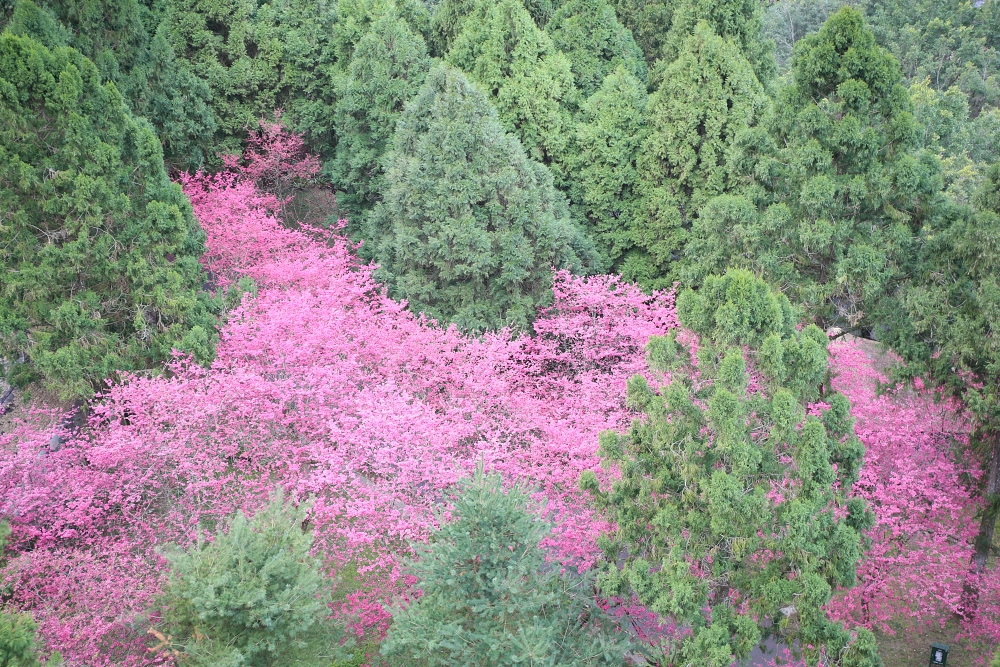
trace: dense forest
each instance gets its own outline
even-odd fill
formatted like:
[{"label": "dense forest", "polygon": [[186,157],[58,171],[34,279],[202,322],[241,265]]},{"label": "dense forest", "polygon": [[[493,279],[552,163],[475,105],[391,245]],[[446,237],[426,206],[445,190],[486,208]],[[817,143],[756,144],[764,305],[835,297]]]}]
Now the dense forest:
[{"label": "dense forest", "polygon": [[745,666],[906,667],[927,661],[932,641],[949,644],[951,666],[1000,667],[1000,335],[1000,0],[0,0],[0,667],[572,666],[721,667]]}]

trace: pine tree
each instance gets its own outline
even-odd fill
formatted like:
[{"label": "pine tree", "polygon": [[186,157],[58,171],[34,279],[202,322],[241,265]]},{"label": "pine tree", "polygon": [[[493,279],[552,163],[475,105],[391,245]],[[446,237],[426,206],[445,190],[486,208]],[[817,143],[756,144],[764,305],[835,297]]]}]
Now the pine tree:
[{"label": "pine tree", "polygon": [[393,624],[381,648],[390,665],[450,667],[513,667],[517,665],[551,665],[555,667],[613,665],[625,667],[628,639],[595,602],[590,577],[561,572],[547,563],[539,544],[550,528],[527,511],[529,496],[521,487],[504,490],[499,475],[486,476],[480,467],[473,479],[464,481],[452,512],[453,518],[432,535],[428,544],[417,547],[418,559],[409,566],[422,593],[419,599],[393,614]]},{"label": "pine tree", "polygon": [[115,371],[145,368],[169,358],[172,348],[188,351],[204,362],[213,355],[214,323],[212,304],[200,290],[203,272],[197,258],[204,252],[204,235],[194,219],[189,203],[165,172],[160,145],[148,124],[131,116],[112,83],[102,85],[95,65],[68,46],[49,50],[31,38],[0,34],[0,209],[7,211],[0,233],[0,258],[7,269],[0,277],[0,355],[13,361],[26,354],[35,370],[64,396],[85,395]]},{"label": "pine tree", "polygon": [[411,309],[474,331],[506,325],[526,326],[536,307],[550,294],[551,266],[579,268],[578,250],[582,255],[587,247],[569,220],[565,201],[553,188],[551,177],[545,167],[528,159],[515,136],[506,133],[485,96],[458,71],[443,64],[432,71],[421,89],[400,116],[388,165],[384,198],[366,238],[379,244],[379,262],[390,277],[393,295],[408,300]]},{"label": "pine tree", "polygon": [[[604,491],[591,471],[580,479],[615,528],[598,540],[606,559],[598,583],[603,595],[636,595],[643,606],[692,631],[665,646],[671,663],[705,667],[726,667],[747,657],[765,634],[777,635],[814,663],[822,652],[840,657],[840,665],[878,665],[873,636],[861,629],[855,639],[823,610],[836,586],[852,586],[861,552],[861,534],[874,520],[864,501],[846,494],[857,479],[865,450],[853,433],[848,399],[828,389],[826,335],[813,325],[797,331],[798,317],[786,298],[747,272],[734,271],[707,279],[700,292],[684,291],[677,302],[681,323],[699,336],[696,355],[673,334],[649,340],[648,363],[666,382],[657,392],[640,374],[628,381],[627,404],[643,413],[626,435],[608,431],[600,436],[599,456],[622,472]],[[827,407],[820,416],[807,416],[806,405],[821,400]]]},{"label": "pine tree", "polygon": [[337,93],[338,99],[334,121],[338,139],[335,157],[324,169],[341,193],[337,204],[355,217],[361,217],[373,208],[384,188],[383,161],[391,145],[396,123],[405,103],[413,96],[422,84],[430,65],[423,39],[411,31],[403,20],[390,11],[376,22],[369,33],[361,39],[354,53],[347,76],[339,82]]},{"label": "pine tree", "polygon": [[556,49],[548,35],[536,27],[532,18],[518,0],[503,0],[495,4],[484,5],[481,13],[466,25],[445,58],[448,63],[462,70],[487,93],[506,129],[518,137],[528,156],[552,169],[557,184],[565,186],[570,178],[569,167],[573,150],[573,129],[571,107],[579,101],[569,60]]},{"label": "pine tree", "polygon": [[582,96],[587,98],[594,94],[606,76],[616,68],[622,66],[645,85],[647,77],[646,63],[630,32],[619,23],[612,9],[605,0],[569,0],[557,10],[545,28],[556,48],[568,56],[577,86]]},{"label": "pine tree", "polygon": [[330,588],[318,559],[311,555],[313,535],[303,529],[308,509],[305,504],[295,507],[279,494],[251,518],[238,511],[225,528],[217,531],[212,542],[201,541],[186,551],[167,553],[172,568],[161,599],[163,618],[158,632],[162,642],[157,650],[170,652],[181,665],[276,667],[287,665],[328,667],[343,636],[327,620]]},{"label": "pine tree", "polygon": [[733,264],[765,270],[770,279],[786,286],[791,299],[804,305],[811,316],[823,326],[838,325],[871,330],[875,305],[899,277],[916,233],[941,212],[941,166],[934,156],[917,150],[918,135],[909,94],[902,85],[898,65],[890,54],[876,45],[859,12],[846,6],[831,17],[817,34],[806,37],[796,45],[792,68],[793,82],[781,90],[766,132],[759,130],[746,133],[740,140],[737,171],[744,177],[751,204],[715,206],[712,216],[701,216],[688,251],[694,266],[693,282],[721,267],[705,261],[740,235],[746,247],[732,256]]},{"label": "pine tree", "polygon": [[576,136],[580,152],[575,182],[579,191],[574,198],[584,203],[589,231],[604,259],[604,265],[613,267],[615,272],[631,275],[626,254],[636,246],[631,233],[645,216],[640,195],[637,162],[640,151],[647,140],[646,110],[647,98],[644,84],[623,66],[619,66],[606,76],[600,87],[583,106]]},{"label": "pine tree", "polygon": [[643,252],[630,260],[629,276],[655,288],[670,286],[679,274],[677,263],[683,251],[688,232],[699,211],[712,197],[725,193],[738,185],[730,161],[731,147],[740,133],[756,124],[766,105],[767,98],[750,65],[732,42],[717,36],[707,23],[701,23],[683,48],[680,56],[663,71],[658,89],[651,95],[648,106],[650,139],[645,142],[639,160],[639,169],[646,216],[637,220],[630,231],[635,246]]}]

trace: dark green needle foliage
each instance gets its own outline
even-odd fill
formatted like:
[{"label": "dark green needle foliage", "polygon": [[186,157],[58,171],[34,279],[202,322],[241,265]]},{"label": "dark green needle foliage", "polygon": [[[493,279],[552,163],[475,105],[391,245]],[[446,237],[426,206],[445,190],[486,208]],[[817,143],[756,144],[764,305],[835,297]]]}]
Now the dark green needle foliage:
[{"label": "dark green needle foliage", "polygon": [[647,287],[660,288],[670,286],[678,275],[676,262],[681,258],[688,232],[700,209],[714,196],[725,193],[738,185],[730,161],[731,146],[740,133],[756,124],[767,102],[763,89],[748,62],[732,42],[716,35],[708,23],[699,24],[676,59],[662,73],[660,86],[650,97],[648,107],[649,139],[644,142],[638,165],[646,216],[636,219],[630,232],[637,251],[623,268],[627,278],[641,281]]},{"label": "dark green needle foliage", "polygon": [[[792,67],[793,82],[782,90],[776,102],[768,133],[761,129],[739,137],[739,165],[749,191],[749,200],[716,202],[699,218],[688,253],[695,265],[695,277],[724,269],[722,261],[763,270],[770,279],[787,286],[787,294],[826,327],[833,323],[862,328],[870,327],[874,307],[901,273],[901,263],[912,255],[911,241],[918,230],[942,212],[941,167],[934,155],[919,151],[910,95],[902,85],[897,60],[876,44],[860,13],[846,6],[830,17],[819,32],[796,44]],[[717,250],[731,245],[736,238],[735,253],[721,253]]]},{"label": "dark green needle foliage", "polygon": [[527,158],[516,137],[504,131],[496,113],[483,94],[458,71],[445,65],[436,67],[399,119],[392,151],[387,158],[386,193],[366,238],[380,242],[379,261],[389,277],[393,294],[409,301],[411,310],[476,331],[505,325],[526,326],[538,305],[550,294],[551,266],[581,269],[580,258],[592,252],[569,220],[565,199],[554,190],[547,168]]},{"label": "dark green needle foliage", "polygon": [[[663,663],[697,667],[725,667],[745,658],[767,632],[775,635],[814,662],[822,649],[841,658],[840,666],[878,665],[873,636],[864,629],[852,636],[822,610],[836,586],[852,586],[862,550],[860,533],[871,525],[874,517],[863,500],[845,495],[856,480],[865,450],[853,433],[848,400],[828,387],[826,335],[813,325],[797,331],[798,316],[785,297],[748,272],[736,270],[708,278],[699,293],[687,290],[678,299],[680,322],[699,336],[697,362],[675,333],[650,339],[647,356],[652,371],[664,378],[663,386],[652,388],[641,375],[628,382],[627,404],[643,414],[626,434],[602,433],[599,452],[603,462],[621,470],[609,489],[601,490],[594,473],[585,473],[580,483],[618,528],[598,539],[607,561],[597,583],[605,595],[635,595],[648,609],[693,631],[668,646]],[[831,407],[820,416],[806,416],[806,404],[821,399]]]},{"label": "dark green needle foliage", "polygon": [[[441,0],[436,3],[431,20],[430,35],[430,43],[436,56],[444,56],[454,44],[456,39],[465,27],[467,21],[473,23],[479,20],[494,3],[477,0]],[[554,7],[551,0],[524,0],[521,4],[529,13],[535,25],[543,29],[552,14]]]},{"label": "dark green needle foliage", "polygon": [[569,178],[569,163],[573,149],[573,128],[571,107],[579,102],[569,59],[555,47],[547,34],[536,26],[530,14],[518,0],[502,0],[496,3],[484,4],[476,19],[468,22],[446,57],[446,61],[465,72],[489,97],[506,129],[517,136],[529,157],[550,167],[558,185],[564,185]]},{"label": "dark green needle foliage", "polygon": [[68,46],[49,50],[37,41],[8,34],[0,35],[0,210],[7,211],[0,233],[0,260],[7,269],[0,276],[0,356],[15,360],[26,354],[34,369],[64,396],[87,396],[94,386],[119,370],[147,368],[170,357],[172,347],[189,352],[203,362],[212,358],[215,335],[213,305],[201,291],[202,270],[198,260],[204,249],[204,237],[179,186],[170,182],[164,168],[160,145],[147,122],[132,117],[113,84],[102,85],[95,65]]},{"label": "dark green needle foliage", "polygon": [[607,75],[616,68],[622,66],[645,85],[647,77],[647,68],[641,51],[636,44],[630,32],[619,23],[612,8],[603,0],[569,0],[557,10],[545,28],[557,48],[569,57],[576,85],[585,99],[593,94]]},{"label": "dark green needle foliage", "polygon": [[626,254],[635,247],[633,231],[645,217],[639,190],[638,156],[648,136],[646,121],[647,95],[645,85],[621,64],[605,78],[600,87],[583,105],[577,130],[577,141],[579,148],[579,169],[574,184],[575,197],[585,205],[587,229],[602,255],[604,265],[620,272],[629,272]]},{"label": "dark green needle foliage", "polygon": [[177,651],[181,666],[248,667],[314,666],[328,667],[338,655],[343,635],[328,618],[331,589],[320,562],[311,555],[313,535],[303,529],[308,507],[304,504],[295,507],[278,494],[250,519],[238,511],[225,528],[217,531],[211,542],[201,540],[189,549],[166,554],[172,568],[161,599],[163,619],[158,630],[171,641],[163,649]]},{"label": "dark green needle foliage", "polygon": [[552,667],[625,666],[630,639],[595,602],[592,578],[567,571],[564,575],[557,564],[547,563],[539,543],[551,528],[526,510],[531,497],[519,486],[504,490],[499,475],[484,476],[481,467],[472,479],[463,482],[449,522],[432,535],[427,545],[417,545],[418,559],[409,566],[423,595],[393,615],[393,623],[381,649],[392,667],[514,667],[520,665],[541,665]]},{"label": "dark green needle foliage", "polygon": [[334,119],[338,139],[335,158],[325,168],[338,191],[338,206],[358,219],[372,209],[384,187],[384,158],[391,146],[396,123],[406,101],[413,97],[426,76],[430,62],[423,39],[412,32],[404,21],[392,12],[388,12],[373,25],[371,31],[362,38],[354,53],[347,75],[338,82],[336,113]]}]

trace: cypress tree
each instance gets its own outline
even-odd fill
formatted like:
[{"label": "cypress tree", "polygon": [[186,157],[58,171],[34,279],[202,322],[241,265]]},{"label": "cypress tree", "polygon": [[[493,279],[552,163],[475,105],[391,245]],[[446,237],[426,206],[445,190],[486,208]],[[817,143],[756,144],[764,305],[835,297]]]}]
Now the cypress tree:
[{"label": "cypress tree", "polygon": [[608,74],[621,64],[635,77],[645,84],[647,78],[646,63],[630,32],[619,23],[612,9],[605,0],[569,0],[557,10],[545,28],[557,48],[569,57],[576,84],[584,98],[589,97],[594,93]]},{"label": "cypress tree", "polygon": [[720,268],[705,261],[716,254],[712,249],[731,245],[737,226],[746,247],[731,258],[736,263],[765,270],[772,280],[788,286],[789,297],[805,305],[809,314],[825,327],[836,323],[870,331],[877,303],[900,276],[916,233],[942,211],[941,166],[934,156],[917,150],[918,135],[909,94],[902,84],[897,60],[875,43],[859,12],[846,6],[830,17],[819,32],[797,43],[792,66],[793,82],[782,90],[768,124],[769,132],[753,131],[742,136],[738,171],[744,176],[752,207],[732,201],[717,207],[697,225],[689,254],[694,264],[692,281]]},{"label": "cypress tree", "polygon": [[588,230],[602,254],[605,266],[611,266],[614,272],[634,277],[628,254],[635,246],[634,231],[645,217],[639,190],[638,156],[647,139],[646,110],[647,96],[644,84],[622,64],[606,76],[600,87],[583,105],[576,136],[580,151],[579,169],[576,173],[577,198],[585,205]]},{"label": "cypress tree", "polygon": [[338,100],[334,119],[338,140],[335,157],[324,169],[342,194],[338,197],[338,205],[355,216],[362,216],[374,206],[384,186],[383,160],[390,147],[397,119],[406,101],[412,97],[422,84],[430,65],[423,39],[411,31],[403,20],[390,11],[374,24],[370,32],[361,39],[353,55],[347,76],[339,81],[337,93]]},{"label": "cypress tree", "polygon": [[731,147],[739,134],[756,123],[766,104],[766,96],[750,65],[733,43],[716,35],[707,23],[701,23],[687,42],[679,57],[663,71],[659,88],[651,95],[648,107],[650,135],[639,158],[639,167],[646,214],[632,229],[633,243],[646,254],[642,261],[634,259],[634,277],[650,287],[668,287],[679,275],[677,262],[681,257],[688,232],[700,209],[714,196],[724,193],[737,185],[730,162]]},{"label": "cypress tree", "polygon": [[409,301],[411,309],[474,331],[506,325],[527,326],[537,306],[549,296],[552,266],[580,268],[576,250],[586,251],[585,244],[569,220],[565,201],[554,189],[547,168],[528,159],[516,138],[506,132],[485,96],[458,71],[444,64],[434,69],[399,119],[392,150],[388,157],[384,199],[369,229],[368,238],[380,243],[379,260],[390,279],[392,294]]},{"label": "cypress tree", "polygon": [[214,321],[206,295],[199,291],[203,275],[198,259],[204,251],[204,237],[179,186],[168,181],[160,145],[148,124],[131,115],[113,84],[101,84],[96,66],[68,46],[50,50],[30,38],[0,34],[0,208],[8,212],[0,233],[0,259],[8,269],[0,278],[0,355],[13,361],[26,354],[35,370],[64,396],[86,395],[114,371],[145,368],[169,358],[172,348],[188,351],[204,362],[213,355]]},{"label": "cypress tree", "polygon": [[516,134],[529,157],[550,167],[558,185],[565,185],[569,178],[569,164],[572,154],[573,125],[570,108],[579,101],[569,60],[556,49],[548,35],[536,27],[532,17],[517,0],[502,0],[496,4],[484,6],[485,11],[467,24],[446,56],[447,62],[463,71],[487,93],[506,129]]},{"label": "cypress tree", "polygon": [[[481,19],[492,4],[479,0],[442,0],[436,4],[431,21],[429,42],[436,56],[443,56],[450,50],[469,19],[473,22]],[[554,7],[551,0],[523,0],[522,5],[530,14],[536,26],[544,27],[552,14]]]},{"label": "cypress tree", "polygon": [[[777,636],[815,663],[823,651],[845,667],[879,665],[873,635],[862,628],[853,636],[823,610],[836,586],[852,586],[861,554],[861,533],[873,524],[873,516],[863,499],[850,496],[865,450],[854,435],[847,399],[828,388],[827,336],[814,325],[797,331],[798,318],[787,299],[747,272],[734,270],[708,279],[698,293],[687,290],[677,299],[680,322],[699,336],[697,356],[677,340],[677,334],[651,338],[648,348],[649,365],[666,383],[655,390],[641,374],[628,381],[626,404],[646,416],[634,421],[628,433],[603,432],[598,455],[622,473],[604,490],[590,471],[580,481],[616,528],[598,539],[606,560],[598,580],[603,595],[636,596],[646,608],[692,631],[666,644],[670,664],[723,667],[746,658],[766,634]],[[821,398],[830,407],[820,416],[806,416],[807,405]],[[757,389],[750,389],[749,368],[756,374]]]},{"label": "cypress tree", "polygon": [[514,667],[520,665],[539,665],[592,667],[625,665],[629,643],[626,635],[594,601],[592,579],[586,575],[574,575],[547,564],[544,551],[538,546],[550,528],[527,511],[529,494],[517,486],[504,491],[499,475],[485,476],[480,468],[473,479],[464,481],[452,512],[453,518],[432,535],[428,544],[416,547],[420,557],[409,566],[423,595],[393,615],[393,624],[381,648],[391,666],[432,665],[439,667]]}]

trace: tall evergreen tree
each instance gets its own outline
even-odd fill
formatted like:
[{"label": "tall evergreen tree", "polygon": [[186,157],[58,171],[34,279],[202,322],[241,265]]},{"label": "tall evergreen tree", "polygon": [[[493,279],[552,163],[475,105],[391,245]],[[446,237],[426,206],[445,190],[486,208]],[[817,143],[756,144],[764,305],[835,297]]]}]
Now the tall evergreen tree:
[{"label": "tall evergreen tree", "polygon": [[202,270],[198,260],[204,250],[204,237],[179,186],[170,182],[164,168],[160,145],[148,124],[130,114],[113,84],[101,84],[97,67],[68,46],[49,50],[31,38],[0,34],[0,209],[7,211],[0,233],[0,260],[7,269],[0,277],[0,355],[13,361],[26,354],[34,368],[64,396],[83,395],[118,370],[144,368],[168,358],[173,348],[184,349],[204,361],[213,355],[214,321],[206,295],[200,292]]},{"label": "tall evergreen tree", "polygon": [[480,90],[456,70],[444,64],[434,69],[399,119],[392,152],[388,155],[385,196],[367,236],[380,244],[380,262],[389,275],[393,294],[409,301],[411,309],[474,331],[506,325],[526,326],[535,310],[550,295],[551,266],[580,268],[578,250],[587,250],[578,230],[570,223],[564,198],[554,190],[547,168],[528,159],[516,138],[504,131],[495,111]]},{"label": "tall evergreen tree", "polygon": [[767,102],[763,89],[749,64],[733,43],[716,35],[708,24],[702,22],[688,40],[679,57],[663,71],[659,88],[651,95],[648,106],[650,135],[638,160],[646,216],[635,220],[631,232],[634,244],[645,256],[633,256],[628,269],[629,276],[651,287],[666,287],[678,277],[677,261],[681,258],[688,232],[700,209],[714,196],[725,193],[737,185],[730,161],[731,148],[738,134],[757,123]]},{"label": "tall evergreen tree", "polygon": [[[814,325],[797,331],[798,318],[786,298],[747,272],[734,270],[708,279],[698,293],[684,291],[677,302],[681,323],[699,336],[697,355],[677,341],[677,334],[651,338],[647,353],[651,368],[667,381],[657,392],[640,374],[628,381],[627,405],[644,413],[626,434],[602,433],[598,454],[622,473],[603,491],[591,471],[580,479],[615,528],[598,540],[606,561],[597,583],[605,595],[636,596],[646,608],[692,631],[667,644],[669,663],[700,667],[726,667],[747,657],[765,634],[776,635],[815,662],[823,651],[845,667],[879,665],[872,633],[859,629],[855,638],[824,612],[834,587],[853,585],[861,551],[861,534],[874,520],[864,501],[848,495],[861,467],[864,449],[853,433],[848,400],[828,388],[827,336]],[[830,407],[820,416],[806,416],[806,406],[821,399]],[[757,390],[749,389],[751,367],[757,379]]]},{"label": "tall evergreen tree", "polygon": [[588,230],[602,255],[604,266],[613,266],[616,271],[631,274],[626,254],[636,246],[631,233],[645,216],[639,191],[638,157],[648,135],[646,116],[647,95],[645,85],[622,64],[606,76],[600,87],[583,105],[580,122],[577,127],[577,140],[579,147],[579,166],[575,180],[575,197],[585,205]]},{"label": "tall evergreen tree", "polygon": [[569,180],[569,164],[573,150],[573,129],[571,107],[579,102],[569,59],[556,49],[548,35],[537,27],[529,13],[518,0],[502,0],[497,4],[484,5],[481,14],[467,24],[446,56],[446,61],[463,71],[487,93],[506,129],[516,134],[529,157],[551,168],[558,184],[563,185]]},{"label": "tall evergreen tree", "polygon": [[384,187],[383,160],[391,145],[395,125],[406,101],[412,97],[422,84],[430,65],[424,40],[410,30],[405,22],[390,11],[375,23],[369,33],[361,39],[352,58],[348,74],[338,82],[338,100],[334,120],[338,139],[335,157],[325,168],[340,194],[337,204],[357,218],[371,210]]},{"label": "tall evergreen tree", "polygon": [[741,236],[750,245],[732,256],[732,263],[764,270],[825,327],[837,322],[862,329],[873,327],[874,306],[900,275],[901,263],[910,253],[913,236],[942,210],[940,162],[930,154],[917,151],[917,128],[896,60],[876,43],[858,11],[846,6],[829,18],[821,30],[796,44],[792,68],[793,79],[776,100],[769,134],[762,130],[745,133],[740,142],[741,164],[752,206],[731,201],[718,205],[696,225],[688,254],[694,265],[692,280],[723,268],[710,262],[722,257],[712,249],[731,245],[734,236]]},{"label": "tall evergreen tree", "polygon": [[[436,5],[431,21],[430,43],[435,56],[443,56],[450,50],[469,19],[474,22],[480,19],[492,4],[481,0],[440,0]],[[529,13],[536,25],[543,28],[551,16],[554,8],[552,0],[523,0],[522,4]]]},{"label": "tall evergreen tree", "polygon": [[628,638],[595,602],[590,577],[564,573],[546,563],[545,553],[539,546],[549,527],[526,511],[530,496],[518,486],[504,491],[499,475],[486,476],[480,467],[473,479],[464,481],[452,512],[453,518],[432,535],[427,545],[418,547],[419,559],[409,566],[417,578],[422,597],[393,614],[393,624],[381,648],[390,665],[430,667],[514,667],[520,665],[538,665],[591,667],[627,665]]},{"label": "tall evergreen tree", "polygon": [[606,76],[618,66],[623,66],[635,77],[645,83],[647,78],[647,68],[641,51],[636,44],[630,32],[619,23],[612,9],[605,0],[569,0],[557,10],[545,28],[556,48],[569,57],[576,84],[584,98],[589,97],[595,92]]}]

